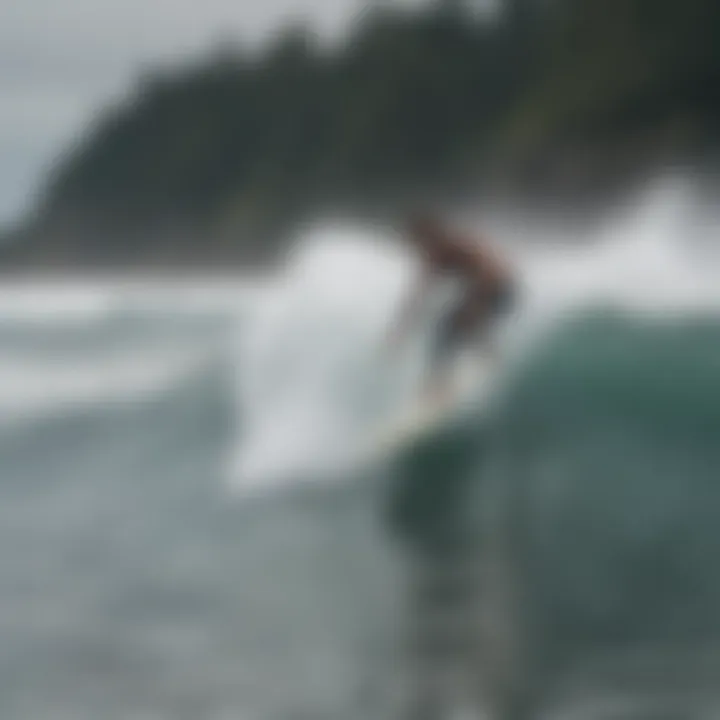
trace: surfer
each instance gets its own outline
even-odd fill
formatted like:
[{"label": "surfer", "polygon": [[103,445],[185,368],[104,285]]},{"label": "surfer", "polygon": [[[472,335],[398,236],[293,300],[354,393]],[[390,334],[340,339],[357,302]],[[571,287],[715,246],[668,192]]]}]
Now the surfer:
[{"label": "surfer", "polygon": [[438,279],[450,277],[459,280],[462,287],[459,300],[449,310],[441,321],[437,332],[427,389],[432,398],[440,398],[448,388],[447,362],[460,347],[472,339],[487,344],[487,334],[493,323],[512,308],[515,298],[515,284],[512,272],[487,241],[469,238],[450,229],[430,213],[417,213],[411,217],[407,225],[406,237],[421,259],[421,273],[390,337],[391,346],[396,345],[412,323],[426,295]]}]

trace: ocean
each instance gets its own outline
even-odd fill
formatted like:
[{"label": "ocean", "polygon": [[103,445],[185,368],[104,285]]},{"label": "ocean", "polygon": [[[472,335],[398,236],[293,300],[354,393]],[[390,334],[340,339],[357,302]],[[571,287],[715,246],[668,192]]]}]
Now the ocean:
[{"label": "ocean", "polygon": [[[413,269],[401,252],[371,227],[323,226],[300,238],[280,274],[260,280],[9,280],[0,291],[0,717],[9,720],[296,720],[397,718],[400,697],[443,719],[487,703],[511,718],[538,711],[553,717],[715,717],[718,707],[715,651],[719,616],[720,412],[720,260],[716,240],[720,217],[691,181],[670,177],[584,231],[488,214],[485,227],[506,243],[523,279],[522,303],[498,338],[507,355],[492,409],[380,461],[357,459],[356,444],[411,397],[422,374],[432,315],[399,356],[383,355],[382,338]],[[449,647],[407,654],[408,637]],[[450,600],[428,600],[413,582],[419,567],[424,591],[451,594]],[[447,609],[456,629],[437,629],[433,617]],[[445,574],[469,567],[468,588]],[[462,646],[478,623],[487,634]],[[453,681],[429,687],[446,669]]]}]

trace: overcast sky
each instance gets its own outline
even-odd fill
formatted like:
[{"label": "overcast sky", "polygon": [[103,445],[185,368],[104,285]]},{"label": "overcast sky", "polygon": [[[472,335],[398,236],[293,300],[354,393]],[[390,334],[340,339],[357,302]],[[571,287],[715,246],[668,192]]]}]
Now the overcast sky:
[{"label": "overcast sky", "polygon": [[[186,58],[210,48],[216,39],[234,36],[256,45],[291,18],[307,17],[327,37],[339,32],[370,3],[359,0],[5,0],[0,3],[0,222],[14,219],[27,207],[50,163],[89,122],[95,110],[131,87],[141,67],[148,63]],[[414,0],[398,0],[408,5]]]}]

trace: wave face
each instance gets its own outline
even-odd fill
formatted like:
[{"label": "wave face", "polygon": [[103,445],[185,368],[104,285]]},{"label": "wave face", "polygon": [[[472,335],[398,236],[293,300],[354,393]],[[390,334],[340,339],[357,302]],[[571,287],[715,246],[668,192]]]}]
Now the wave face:
[{"label": "wave face", "polygon": [[645,323],[615,314],[585,319],[560,332],[532,362],[508,398],[492,430],[499,440],[487,456],[507,466],[494,482],[512,486],[523,505],[512,509],[524,514],[523,542],[533,574],[533,590],[567,630],[616,636],[670,636],[691,631],[702,634],[719,629],[717,609],[720,575],[713,560],[720,548],[720,529],[712,520],[720,508],[720,488],[715,480],[720,459],[720,325],[715,318]]}]

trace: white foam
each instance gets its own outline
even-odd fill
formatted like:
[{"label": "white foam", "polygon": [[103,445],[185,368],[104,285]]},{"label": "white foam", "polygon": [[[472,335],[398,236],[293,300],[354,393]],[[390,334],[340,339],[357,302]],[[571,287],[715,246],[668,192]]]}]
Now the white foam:
[{"label": "white foam", "polygon": [[0,320],[20,321],[26,324],[49,325],[89,325],[102,323],[114,314],[137,309],[145,314],[168,313],[180,317],[184,315],[216,315],[235,311],[265,294],[268,282],[259,278],[237,277],[224,280],[196,278],[161,280],[157,278],[137,279],[107,279],[67,278],[60,280],[32,279],[4,281],[0,289]]},{"label": "white foam", "polygon": [[[0,356],[0,423],[5,425],[102,404],[137,402],[173,387],[216,357],[220,348],[179,338],[171,342],[144,337],[140,343],[130,337],[106,347],[96,346],[91,353],[70,346],[58,353],[51,346],[23,349],[23,344],[3,347]],[[42,333],[45,328],[91,331],[102,328],[114,317],[130,312],[141,318],[156,315],[179,318],[189,316],[234,317],[259,294],[256,285],[234,279],[221,283],[216,280],[95,280],[68,278],[54,281],[35,279],[5,283],[0,290],[0,322],[12,324],[26,332]]]},{"label": "white foam", "polygon": [[5,425],[23,423],[43,417],[100,405],[136,403],[176,386],[207,363],[207,355],[199,353],[151,353],[134,351],[121,356],[114,354],[112,358],[65,361],[60,362],[56,359],[0,358],[0,424]]},{"label": "white foam", "polygon": [[247,433],[231,461],[231,476],[236,487],[246,490],[301,473],[319,475],[339,458],[361,429],[367,425],[371,412],[361,410],[363,400],[378,392],[373,382],[381,382],[380,345],[390,319],[388,310],[396,303],[408,279],[404,258],[380,238],[366,232],[352,229],[317,231],[298,245],[273,297],[266,303],[252,325],[243,334],[239,348],[238,397],[242,425]]}]

